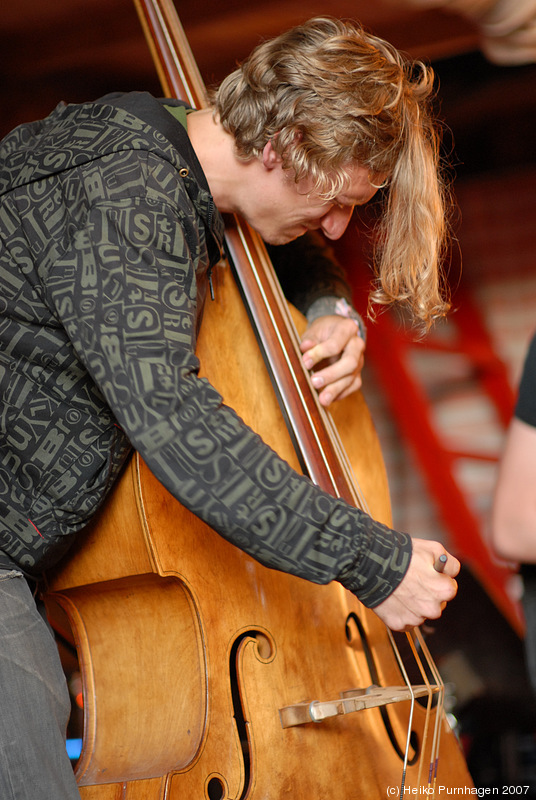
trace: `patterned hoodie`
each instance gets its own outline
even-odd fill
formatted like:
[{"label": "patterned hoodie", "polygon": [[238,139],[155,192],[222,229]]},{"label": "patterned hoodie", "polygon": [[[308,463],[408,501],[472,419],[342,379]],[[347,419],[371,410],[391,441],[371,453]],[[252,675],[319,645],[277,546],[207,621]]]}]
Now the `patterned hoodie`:
[{"label": "patterned hoodie", "polygon": [[[175,497],[222,535],[264,564],[319,583],[338,580],[372,608],[394,591],[410,564],[411,540],[324,492],[289,467],[229,408],[207,380],[199,378],[194,346],[210,268],[219,260],[224,227],[184,127],[156,100],[145,93],[109,96],[95,103],[58,107],[46,120],[19,126],[0,143],[0,548],[4,561],[34,575],[56,562],[103,501],[132,446],[138,451],[154,474]],[[211,480],[214,464],[226,465],[218,484]],[[198,443],[211,443],[211,462],[206,463]],[[276,532],[267,522],[275,516],[280,522]]]}]

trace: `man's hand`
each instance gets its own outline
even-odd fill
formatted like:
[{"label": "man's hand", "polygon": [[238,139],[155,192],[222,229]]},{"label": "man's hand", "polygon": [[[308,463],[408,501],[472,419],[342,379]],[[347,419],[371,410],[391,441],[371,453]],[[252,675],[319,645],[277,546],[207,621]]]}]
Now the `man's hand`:
[{"label": "man's hand", "polygon": [[320,404],[327,407],[336,399],[342,399],[360,388],[362,384],[361,373],[364,363],[365,343],[359,334],[358,328],[353,320],[337,315],[329,315],[316,318],[308,327],[303,335],[300,347],[305,367],[309,370],[313,370],[312,383],[318,391]]},{"label": "man's hand", "polygon": [[[454,598],[457,592],[457,582],[453,579],[459,573],[460,563],[455,557],[447,553],[441,544],[431,541],[413,538],[413,550],[410,566],[402,582],[390,596],[373,610],[387,626],[394,630],[401,631],[420,625],[427,619],[439,618],[447,602]],[[438,572],[434,566],[441,555],[448,555],[442,572]]]}]

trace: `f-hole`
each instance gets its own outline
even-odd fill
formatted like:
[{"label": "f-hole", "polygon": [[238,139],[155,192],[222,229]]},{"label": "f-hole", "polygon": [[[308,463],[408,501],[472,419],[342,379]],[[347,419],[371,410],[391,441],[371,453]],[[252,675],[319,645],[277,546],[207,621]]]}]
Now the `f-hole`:
[{"label": "f-hole", "polygon": [[[236,800],[244,800],[249,791],[251,779],[251,754],[247,730],[247,723],[241,698],[238,676],[238,663],[240,646],[248,639],[252,639],[256,642],[259,654],[263,658],[269,658],[272,653],[272,647],[268,638],[263,632],[256,630],[251,630],[243,633],[236,639],[232,647],[230,657],[230,677],[232,698],[235,722],[239,738],[242,754],[244,769],[244,783],[242,791]],[[209,800],[222,800],[223,795],[209,794]],[[216,786],[211,787],[216,790]]]},{"label": "f-hole", "polygon": [[[373,684],[380,685],[380,680],[372,649],[369,643],[367,635],[359,618],[353,611],[347,618],[346,625],[346,638],[350,643],[352,639],[351,622],[356,627],[363,646],[363,650]],[[379,708],[384,726],[390,741],[396,753],[403,762],[405,756],[405,747],[401,749],[392,726],[389,716],[388,706],[380,706]],[[420,753],[420,748],[419,737],[415,731],[411,731],[410,736],[410,744],[414,754],[408,760],[408,766],[414,765],[418,760]]]}]

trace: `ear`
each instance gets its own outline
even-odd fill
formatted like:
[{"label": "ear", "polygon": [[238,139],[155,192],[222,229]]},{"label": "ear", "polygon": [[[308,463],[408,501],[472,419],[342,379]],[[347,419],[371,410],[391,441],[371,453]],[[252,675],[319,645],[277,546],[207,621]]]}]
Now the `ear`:
[{"label": "ear", "polygon": [[282,163],[282,159],[280,155],[274,151],[271,140],[268,141],[263,150],[262,157],[262,162],[264,166],[267,170],[271,170],[277,167]]}]

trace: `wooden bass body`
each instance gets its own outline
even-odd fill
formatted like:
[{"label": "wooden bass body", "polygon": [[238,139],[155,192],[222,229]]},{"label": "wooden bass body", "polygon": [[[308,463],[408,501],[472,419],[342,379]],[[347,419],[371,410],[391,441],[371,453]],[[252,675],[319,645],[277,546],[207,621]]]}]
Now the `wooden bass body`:
[{"label": "wooden bass body", "polygon": [[[388,787],[400,786],[403,762],[391,739],[404,751],[410,710],[409,699],[383,708],[370,708],[283,728],[284,709],[318,701],[337,701],[342,693],[363,690],[376,682],[387,688],[404,684],[385,626],[337,583],[321,587],[261,566],[194,517],[159,484],[138,456],[132,458],[102,513],[90,526],[75,551],[51,577],[47,600],[52,618],[65,616],[77,648],[84,688],[84,744],[76,772],[83,800],[222,800],[230,798],[343,800],[385,798]],[[226,400],[297,470],[300,466],[247,316],[228,268],[217,270],[216,301],[209,304],[199,344],[200,362]],[[386,479],[378,442],[361,394],[341,402],[335,412],[353,458],[353,468],[375,517],[389,523],[390,511]],[[427,784],[437,710],[416,704],[407,786]],[[437,783],[450,786],[470,785],[463,756],[440,708],[443,736]]]}]

